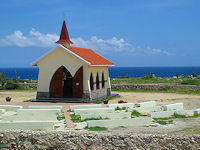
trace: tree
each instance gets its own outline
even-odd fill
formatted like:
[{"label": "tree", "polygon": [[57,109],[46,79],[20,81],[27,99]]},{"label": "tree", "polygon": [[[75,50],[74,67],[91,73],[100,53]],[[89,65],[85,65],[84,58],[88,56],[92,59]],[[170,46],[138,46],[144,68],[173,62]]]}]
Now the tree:
[{"label": "tree", "polygon": [[17,73],[15,69],[15,77],[14,81],[17,82]]},{"label": "tree", "polygon": [[0,82],[2,86],[4,86],[6,82],[6,80],[5,73],[0,73]]}]

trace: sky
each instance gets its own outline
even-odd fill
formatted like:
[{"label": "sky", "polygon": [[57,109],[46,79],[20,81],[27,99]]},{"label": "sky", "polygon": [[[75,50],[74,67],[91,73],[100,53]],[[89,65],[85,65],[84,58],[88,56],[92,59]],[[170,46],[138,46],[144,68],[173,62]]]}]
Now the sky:
[{"label": "sky", "polygon": [[0,67],[31,67],[30,64],[39,57],[56,47],[56,42],[59,38],[63,20],[66,20],[68,30],[70,38],[74,43],[73,46],[85,47],[93,50],[113,62],[118,67],[140,67],[163,66],[200,66],[200,0],[6,0],[1,2],[0,7]]}]

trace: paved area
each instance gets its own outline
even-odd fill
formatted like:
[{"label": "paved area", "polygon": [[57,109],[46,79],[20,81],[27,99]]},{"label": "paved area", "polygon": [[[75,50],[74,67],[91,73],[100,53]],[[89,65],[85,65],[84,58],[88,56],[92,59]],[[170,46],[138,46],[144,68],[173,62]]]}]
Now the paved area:
[{"label": "paved area", "polygon": [[82,103],[57,103],[41,102],[1,102],[0,105],[18,105],[23,106],[23,109],[27,109],[29,105],[30,106],[56,106],[54,105],[58,106],[62,106],[62,111],[64,112],[65,120],[66,118],[66,123],[68,128],[74,128],[74,124],[71,120],[71,118],[69,112],[67,112],[69,109],[70,105],[85,105]]}]

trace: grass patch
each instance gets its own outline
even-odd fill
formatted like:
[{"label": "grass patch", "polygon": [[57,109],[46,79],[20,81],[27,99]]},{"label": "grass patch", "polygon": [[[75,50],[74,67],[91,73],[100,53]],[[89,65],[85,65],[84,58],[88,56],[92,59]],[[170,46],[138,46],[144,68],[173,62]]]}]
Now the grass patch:
[{"label": "grass patch", "polygon": [[106,97],[100,100],[99,99],[95,101],[98,103],[103,103],[104,100],[108,100],[108,101],[113,99],[118,98],[121,96],[117,94],[117,95],[110,97]]},{"label": "grass patch", "polygon": [[148,116],[143,114],[142,114],[135,110],[133,110],[131,116],[135,117],[144,116]]},{"label": "grass patch", "polygon": [[167,123],[167,121],[161,120],[157,120],[156,122],[162,125],[166,125]]},{"label": "grass patch", "polygon": [[82,122],[80,116],[79,115],[71,114],[70,113],[71,120],[74,122]]},{"label": "grass patch", "polygon": [[176,113],[174,113],[173,117],[176,118],[188,118],[184,115],[181,115]]},{"label": "grass patch", "polygon": [[[83,122],[89,120],[102,120],[104,119],[100,117],[98,118],[87,118],[83,120],[82,121],[80,115],[70,114],[71,120],[76,123],[79,122]],[[108,118],[103,118],[106,119],[110,119]]]},{"label": "grass patch", "polygon": [[116,106],[115,111],[116,111],[120,110],[118,111],[122,110],[126,110],[126,107],[121,107],[123,108],[117,107]]},{"label": "grass patch", "polygon": [[188,79],[189,80],[182,81],[181,84],[190,85],[200,85],[200,80],[196,80]]},{"label": "grass patch", "polygon": [[152,90],[140,89],[142,90],[134,89],[113,89],[112,91],[127,92],[145,92],[143,93],[147,92],[151,92],[156,93],[154,92],[159,93],[170,93],[185,94],[191,94],[200,95],[200,90],[192,91],[191,91],[187,89],[181,89],[177,90],[169,89],[168,90],[165,88],[161,88],[157,90]]},{"label": "grass patch", "polygon": [[65,118],[63,111],[62,113],[57,113],[57,119],[58,121],[66,119]]},{"label": "grass patch", "polygon": [[97,127],[86,127],[85,129],[92,131],[106,131],[108,129],[104,127],[95,126]]}]

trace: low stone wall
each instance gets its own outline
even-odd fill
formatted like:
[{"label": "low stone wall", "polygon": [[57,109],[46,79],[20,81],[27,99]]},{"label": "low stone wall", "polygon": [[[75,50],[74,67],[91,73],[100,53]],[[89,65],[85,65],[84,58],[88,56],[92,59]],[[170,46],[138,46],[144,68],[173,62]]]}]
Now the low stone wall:
[{"label": "low stone wall", "polygon": [[26,88],[37,88],[37,83],[21,83],[19,84]]},{"label": "low stone wall", "polygon": [[135,89],[142,90],[140,89],[153,90],[159,90],[165,88],[169,88],[174,90],[183,89],[187,89],[193,91],[200,90],[200,86],[196,85],[180,85],[164,84],[158,84],[154,85],[150,84],[128,84],[124,85],[120,84],[112,84],[112,90],[119,89]]},{"label": "low stone wall", "polygon": [[141,135],[136,134],[130,135],[113,135],[106,133],[79,132],[55,131],[51,131],[46,132],[42,131],[3,131],[5,132],[0,131],[0,149],[57,149],[61,150],[70,149],[93,149],[97,150],[108,149],[138,149],[142,150],[151,149],[189,149],[196,150],[200,148],[200,135],[186,136],[179,136],[157,135],[145,135],[141,134]]}]

